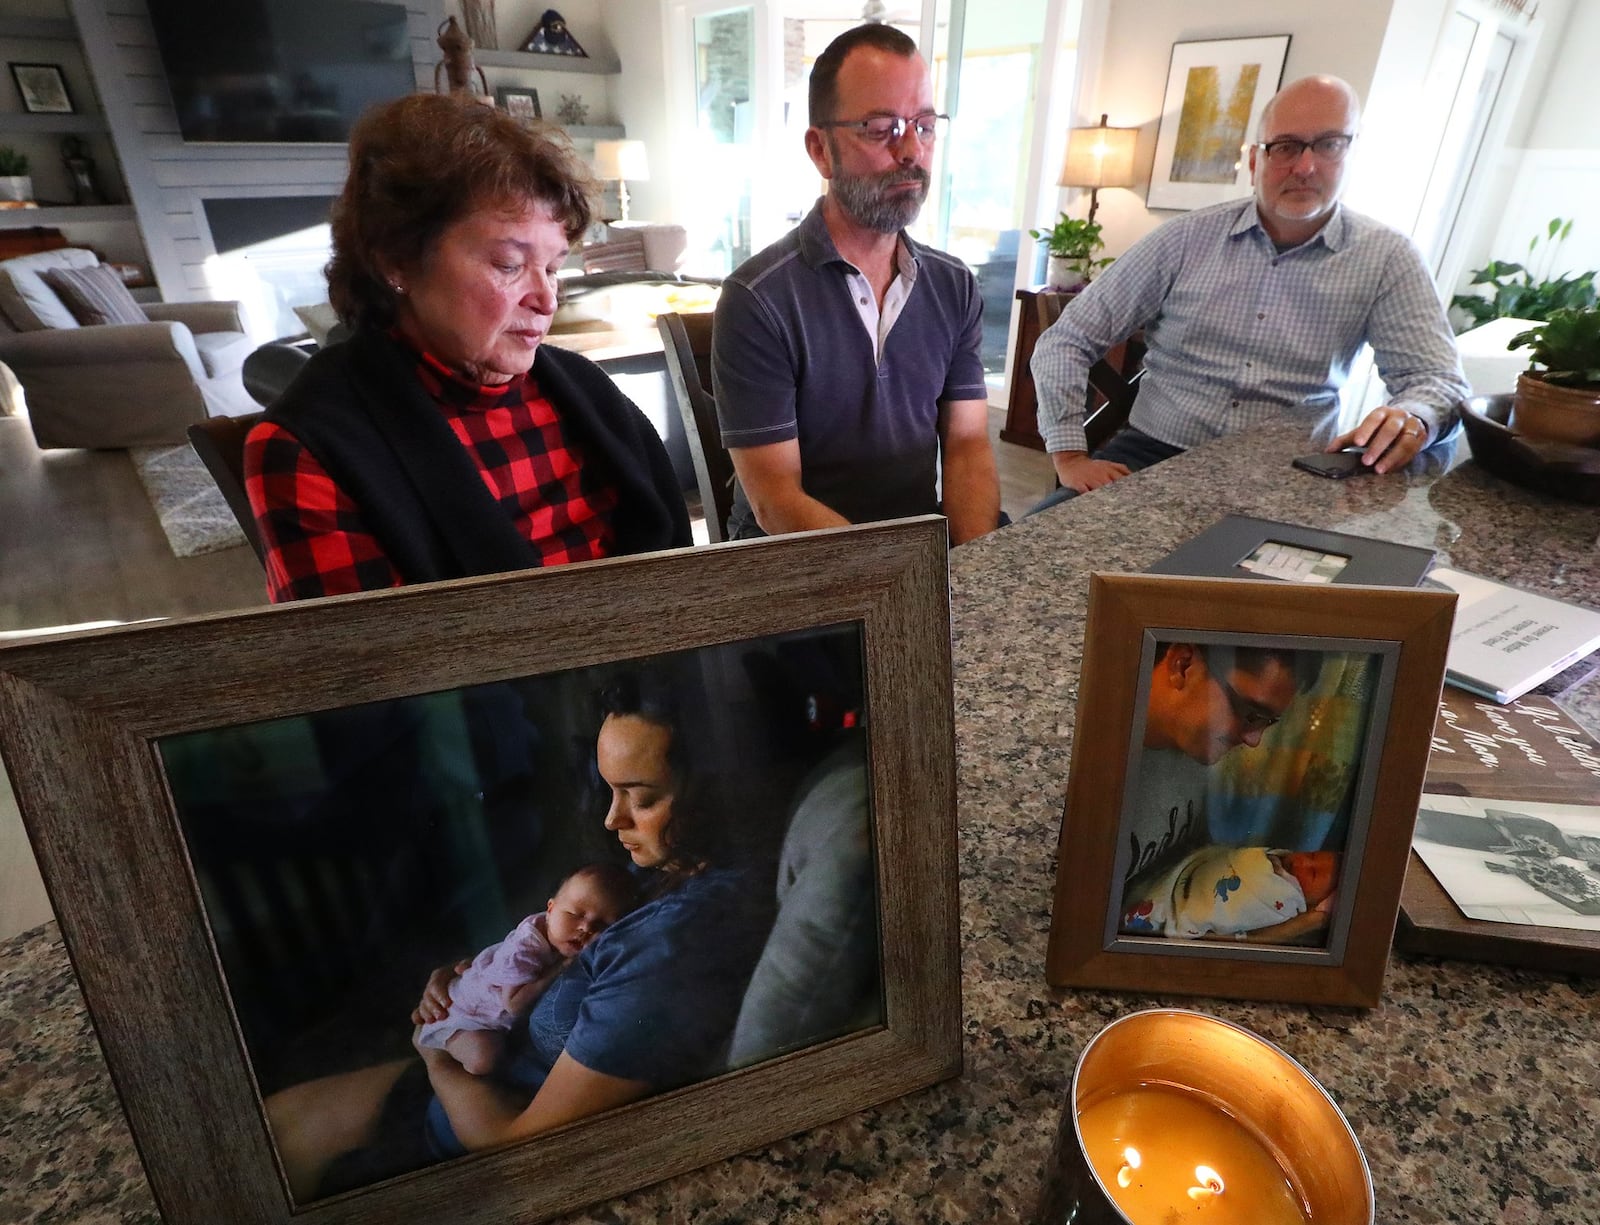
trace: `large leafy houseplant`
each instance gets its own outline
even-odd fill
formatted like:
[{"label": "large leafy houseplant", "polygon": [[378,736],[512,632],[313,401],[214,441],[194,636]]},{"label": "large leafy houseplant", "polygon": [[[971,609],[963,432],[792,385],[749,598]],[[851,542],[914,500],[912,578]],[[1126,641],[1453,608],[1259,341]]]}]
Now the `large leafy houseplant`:
[{"label": "large leafy houseplant", "polygon": [[[1488,288],[1455,295],[1450,304],[1464,322],[1461,332],[1498,318],[1548,319],[1556,310],[1594,308],[1597,300],[1596,270],[1553,277],[1548,275],[1561,246],[1571,232],[1573,220],[1556,217],[1548,222],[1544,234],[1535,234],[1528,245],[1527,263],[1493,260],[1473,273],[1470,286]],[[1534,272],[1535,263],[1543,264],[1544,274]]]},{"label": "large leafy houseplant", "polygon": [[1050,280],[1053,287],[1064,279],[1059,274],[1070,274],[1071,283],[1060,286],[1069,288],[1089,282],[1094,272],[1112,262],[1109,258],[1096,258],[1104,246],[1100,223],[1071,217],[1063,212],[1051,228],[1029,230],[1030,237],[1045,242],[1053,263]]}]

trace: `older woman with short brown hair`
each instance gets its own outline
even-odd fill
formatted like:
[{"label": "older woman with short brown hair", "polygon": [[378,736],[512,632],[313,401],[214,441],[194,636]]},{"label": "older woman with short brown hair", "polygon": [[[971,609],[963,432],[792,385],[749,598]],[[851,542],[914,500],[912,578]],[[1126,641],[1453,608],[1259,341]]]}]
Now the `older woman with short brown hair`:
[{"label": "older woman with short brown hair", "polygon": [[270,598],[280,601],[685,546],[691,542],[686,511],[667,453],[651,424],[599,368],[580,356],[542,344],[557,306],[557,272],[591,219],[588,176],[566,146],[486,106],[450,96],[415,94],[372,109],[351,133],[349,176],[333,211],[333,258],[328,267],[330,300],[353,335],[318,352],[246,440],[246,484],[263,544]]}]

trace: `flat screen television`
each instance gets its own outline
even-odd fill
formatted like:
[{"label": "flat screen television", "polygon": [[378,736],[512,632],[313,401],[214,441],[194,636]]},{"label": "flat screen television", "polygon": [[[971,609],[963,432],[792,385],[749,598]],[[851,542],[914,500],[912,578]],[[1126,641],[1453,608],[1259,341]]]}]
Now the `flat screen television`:
[{"label": "flat screen television", "polygon": [[184,140],[192,142],[344,142],[356,117],[372,104],[413,92],[416,86],[405,5],[361,0],[149,0],[149,12]]}]

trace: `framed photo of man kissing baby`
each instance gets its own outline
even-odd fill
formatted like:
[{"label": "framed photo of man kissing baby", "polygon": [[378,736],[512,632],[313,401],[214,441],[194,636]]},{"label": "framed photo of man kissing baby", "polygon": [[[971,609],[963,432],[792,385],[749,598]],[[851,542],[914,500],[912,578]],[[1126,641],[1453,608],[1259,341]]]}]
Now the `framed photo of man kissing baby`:
[{"label": "framed photo of man kissing baby", "polygon": [[930,518],[709,549],[684,550],[91,633],[0,649],[0,745],[83,992],[163,1219],[177,1225],[546,1220],[955,1076],[961,1060],[953,724],[944,521]]},{"label": "framed photo of man kissing baby", "polygon": [[1454,605],[1447,592],[1387,587],[1278,585],[1239,579],[1093,574],[1083,669],[1059,851],[1047,970],[1051,984],[1370,1007],[1380,996],[1441,686]]}]

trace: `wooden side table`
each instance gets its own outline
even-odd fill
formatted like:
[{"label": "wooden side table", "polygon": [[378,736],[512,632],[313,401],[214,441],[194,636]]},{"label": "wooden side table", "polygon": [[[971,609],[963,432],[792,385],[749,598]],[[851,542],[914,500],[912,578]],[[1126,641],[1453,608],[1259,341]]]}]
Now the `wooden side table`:
[{"label": "wooden side table", "polygon": [[1014,296],[1021,305],[1018,313],[1016,341],[1013,350],[1012,370],[1005,421],[999,436],[1004,441],[1042,451],[1046,448],[1037,428],[1037,391],[1030,367],[1031,357],[1041,332],[1038,298],[1045,293],[1056,297],[1055,291],[1019,289]]},{"label": "wooden side table", "polygon": [[[1037,427],[1037,391],[1030,367],[1033,352],[1042,330],[1040,299],[1060,299],[1063,303],[1075,295],[1076,290],[1021,289],[1014,295],[1020,304],[1006,417],[1000,435],[1001,440],[1043,451],[1046,447]],[[1125,381],[1140,368],[1144,349],[1141,331],[1113,346],[1102,360]],[[1085,416],[1106,403],[1106,396],[1094,386],[1092,374]]]}]

